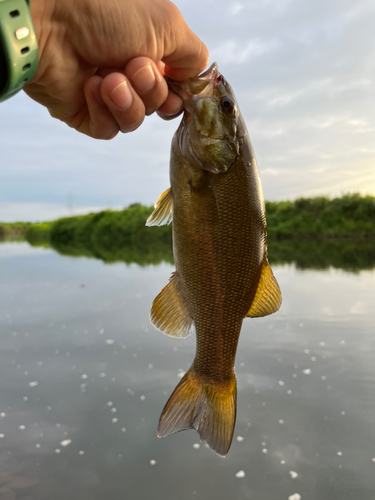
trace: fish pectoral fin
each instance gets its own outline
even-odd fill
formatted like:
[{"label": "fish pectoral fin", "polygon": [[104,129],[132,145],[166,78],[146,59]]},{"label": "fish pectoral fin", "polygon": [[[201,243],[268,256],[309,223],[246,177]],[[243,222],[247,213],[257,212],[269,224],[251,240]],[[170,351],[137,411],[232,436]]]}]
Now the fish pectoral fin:
[{"label": "fish pectoral fin", "polygon": [[146,222],[146,226],[158,226],[167,225],[172,222],[173,212],[173,203],[172,190],[170,187],[162,193],[159,197],[154,205],[155,209],[152,213],[148,218]]},{"label": "fish pectoral fin", "polygon": [[155,327],[167,335],[174,337],[181,338],[187,337],[192,332],[190,332],[193,321],[191,316],[184,305],[182,297],[178,289],[176,274],[173,273],[168,284],[165,286],[154,300],[150,312],[150,321]]},{"label": "fish pectoral fin", "polygon": [[281,291],[266,257],[265,257],[263,261],[260,278],[259,280],[257,289],[252,303],[246,317],[262,317],[276,312],[280,307],[282,300]]}]

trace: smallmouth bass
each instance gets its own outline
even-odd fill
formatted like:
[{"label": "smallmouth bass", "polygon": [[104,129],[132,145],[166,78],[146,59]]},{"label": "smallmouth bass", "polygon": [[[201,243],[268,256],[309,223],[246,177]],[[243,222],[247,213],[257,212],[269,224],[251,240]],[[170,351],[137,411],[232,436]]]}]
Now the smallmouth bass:
[{"label": "smallmouth bass", "polygon": [[231,445],[235,425],[237,391],[234,364],[243,318],[265,316],[278,310],[281,304],[281,292],[268,263],[265,208],[256,161],[247,130],[232,89],[214,63],[206,72],[185,82],[177,82],[167,79],[169,87],[183,100],[185,109],[182,120],[172,140],[170,171],[171,186],[158,199],[146,225],[161,225],[173,222],[173,247],[176,269],[168,283],[154,300],[150,312],[150,320],[156,328],[173,337],[186,337],[195,325],[197,341],[196,355],[191,367],[182,378],[163,409],[158,426],[158,438],[190,428],[196,429],[200,436],[219,456],[226,456]]}]

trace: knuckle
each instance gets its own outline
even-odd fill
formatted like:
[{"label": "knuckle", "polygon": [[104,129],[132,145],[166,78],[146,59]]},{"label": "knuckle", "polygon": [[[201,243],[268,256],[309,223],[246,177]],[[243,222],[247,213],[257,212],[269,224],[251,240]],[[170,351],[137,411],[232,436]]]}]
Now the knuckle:
[{"label": "knuckle", "polygon": [[183,19],[182,15],[178,7],[172,2],[168,2],[165,7],[171,19],[175,22],[181,21],[181,19]]},{"label": "knuckle", "polygon": [[137,96],[134,101],[130,108],[122,113],[115,113],[114,116],[120,129],[122,133],[126,133],[131,132],[140,126],[144,120],[146,111],[145,106],[142,100]]}]

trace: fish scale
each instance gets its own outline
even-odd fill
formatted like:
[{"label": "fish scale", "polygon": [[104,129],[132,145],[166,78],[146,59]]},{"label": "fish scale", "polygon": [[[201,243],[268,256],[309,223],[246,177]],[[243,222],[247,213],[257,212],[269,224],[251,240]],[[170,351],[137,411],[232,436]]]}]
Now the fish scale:
[{"label": "fish scale", "polygon": [[185,83],[168,80],[169,87],[184,101],[185,112],[181,123],[173,138],[170,168],[171,187],[157,201],[154,212],[147,221],[147,225],[157,225],[170,221],[170,212],[173,211],[173,246],[176,270],[169,283],[154,300],[150,314],[151,322],[166,334],[181,337],[186,335],[194,323],[197,338],[195,359],[164,407],[158,427],[158,436],[163,437],[185,429],[195,428],[202,439],[220,456],[226,456],[232,441],[236,416],[237,389],[234,363],[243,319],[274,313],[281,305],[281,294],[267,259],[266,228],[265,210],[256,161],[245,124],[231,89],[214,64],[206,73]]}]

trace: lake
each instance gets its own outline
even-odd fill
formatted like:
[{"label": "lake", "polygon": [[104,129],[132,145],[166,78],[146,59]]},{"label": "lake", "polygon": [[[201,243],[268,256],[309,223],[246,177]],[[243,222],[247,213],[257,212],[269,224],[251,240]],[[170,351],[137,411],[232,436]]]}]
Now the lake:
[{"label": "lake", "polygon": [[120,263],[107,265],[100,260],[62,256],[50,249],[32,247],[23,242],[0,244],[0,499],[66,500],[145,500],[196,500],[374,500],[375,491],[375,261],[372,269],[350,271],[332,267],[320,270],[297,267],[294,263],[272,266],[283,293],[283,305],[279,312],[269,317],[244,320],[236,361],[238,385],[238,414],[232,448],[224,460],[200,443],[196,431],[187,431],[162,439],[155,437],[159,416],[169,396],[194,357],[195,337],[180,340],[167,337],[150,326],[148,315],[152,300],[165,284],[174,268],[168,263],[144,266]]}]

